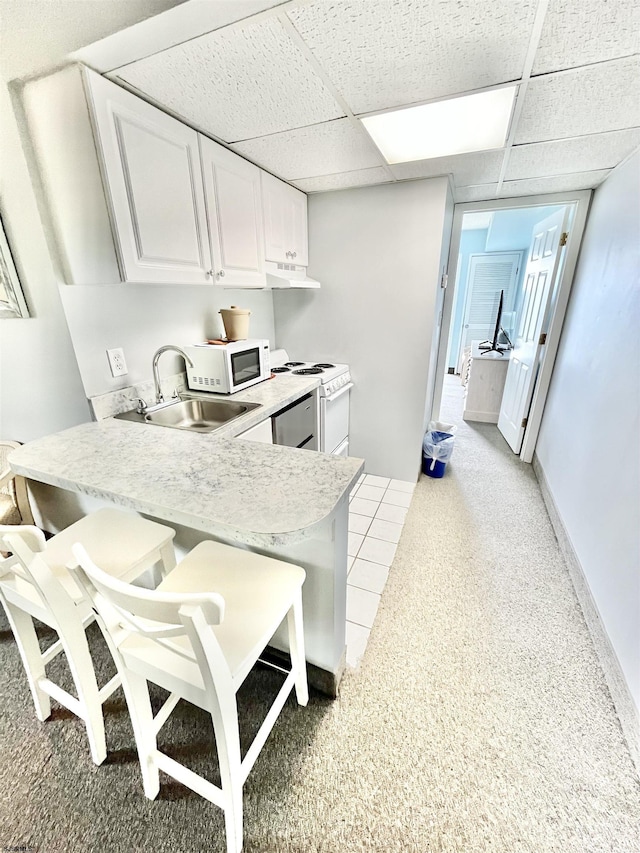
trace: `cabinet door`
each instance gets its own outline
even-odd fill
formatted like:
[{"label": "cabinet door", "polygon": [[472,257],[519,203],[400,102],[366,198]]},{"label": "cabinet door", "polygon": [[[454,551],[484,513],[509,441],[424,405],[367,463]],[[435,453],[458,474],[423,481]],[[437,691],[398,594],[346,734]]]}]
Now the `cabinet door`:
[{"label": "cabinet door", "polygon": [[141,282],[198,284],[210,282],[209,271],[211,267],[197,133],[190,128],[97,74],[87,71],[85,78],[107,198],[109,203],[122,277],[126,281]]},{"label": "cabinet door", "polygon": [[265,260],[260,171],[257,167],[206,137],[200,136],[200,147],[204,180],[208,226],[213,263],[213,283],[230,287],[264,287],[266,283],[264,265]]},{"label": "cabinet door", "polygon": [[304,193],[263,171],[262,178],[266,260],[308,266],[307,210],[307,198]]},{"label": "cabinet door", "polygon": [[288,205],[289,209],[291,242],[291,248],[293,255],[293,262],[297,265],[308,266],[308,242],[307,219],[307,195],[292,187],[287,186]]},{"label": "cabinet door", "polygon": [[287,202],[287,197],[283,189],[286,185],[266,172],[261,173],[262,184],[265,240],[265,256],[268,261],[290,263],[290,258],[287,253],[291,251],[289,234],[291,225],[290,221],[291,217]]}]

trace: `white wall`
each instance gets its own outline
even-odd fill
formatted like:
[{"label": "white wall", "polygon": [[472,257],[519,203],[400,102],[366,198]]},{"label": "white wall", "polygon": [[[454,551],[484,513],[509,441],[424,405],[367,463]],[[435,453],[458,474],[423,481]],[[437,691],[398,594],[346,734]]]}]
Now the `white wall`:
[{"label": "white wall", "polygon": [[27,441],[68,427],[89,419],[89,412],[57,288],[57,284],[20,140],[20,126],[15,114],[7,85],[0,81],[0,122],[2,129],[0,156],[2,164],[0,190],[0,207],[6,232],[31,315],[29,319],[0,320],[0,436],[11,440]]},{"label": "white wall", "polygon": [[621,667],[637,709],[640,703],[640,332],[640,153],[614,172],[595,193],[583,241],[560,346],[536,450],[537,457],[553,499],[588,584],[592,596]]},{"label": "white wall", "polygon": [[557,205],[541,206],[495,211],[488,229],[486,243],[484,251],[489,252],[528,249],[530,245],[534,226],[559,209]]},{"label": "white wall", "polygon": [[430,353],[439,285],[439,268],[448,190],[446,177],[431,180],[399,183],[314,195],[309,197],[310,274],[321,282],[322,290],[274,292],[274,306],[277,344],[295,358],[348,362],[355,382],[351,397],[350,454],[365,458],[367,472],[415,482],[419,473]]},{"label": "white wall", "polygon": [[[184,345],[222,336],[224,329],[218,310],[233,305],[250,309],[250,336],[274,340],[273,303],[270,291],[250,291],[226,290],[212,285],[188,286],[123,284],[102,286],[60,285],[60,291],[86,395],[90,397],[150,380],[152,375],[152,356],[159,347],[166,344]],[[129,373],[116,379],[111,376],[106,349],[123,347]],[[184,361],[168,352],[161,360],[160,370],[162,376],[184,371]]]}]

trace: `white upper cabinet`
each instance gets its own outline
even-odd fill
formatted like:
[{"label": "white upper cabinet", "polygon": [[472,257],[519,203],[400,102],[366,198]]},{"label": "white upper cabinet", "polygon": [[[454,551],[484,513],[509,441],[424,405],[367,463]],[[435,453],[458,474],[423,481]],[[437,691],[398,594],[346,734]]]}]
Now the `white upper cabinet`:
[{"label": "white upper cabinet", "polygon": [[264,239],[260,171],[257,167],[204,136],[200,136],[200,147],[210,242],[213,261],[211,281],[227,287],[265,287]]},{"label": "white upper cabinet", "polygon": [[307,197],[304,193],[267,173],[262,171],[262,183],[266,260],[303,266],[308,266]]},{"label": "white upper cabinet", "polygon": [[[267,260],[307,267],[307,196],[97,73],[76,65],[27,83],[23,91],[25,110],[57,251],[58,266],[67,284],[113,284],[122,282],[172,284],[213,284],[226,287],[267,288]],[[304,279],[304,269],[291,272],[292,278]]]},{"label": "white upper cabinet", "polygon": [[194,284],[210,283],[211,262],[197,132],[95,73],[87,71],[85,78],[107,198],[111,210],[115,241],[123,280],[133,282],[179,283]]}]

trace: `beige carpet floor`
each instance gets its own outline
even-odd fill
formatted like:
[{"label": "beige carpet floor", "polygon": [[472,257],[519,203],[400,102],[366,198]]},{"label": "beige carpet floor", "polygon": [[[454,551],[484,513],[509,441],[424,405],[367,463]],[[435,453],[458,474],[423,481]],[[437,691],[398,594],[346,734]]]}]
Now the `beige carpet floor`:
[{"label": "beige carpet floor", "polygon": [[[341,853],[347,851],[446,853],[636,853],[640,850],[640,786],[532,470],[512,455],[494,426],[460,424],[453,458],[443,480],[420,478],[365,656],[358,670],[347,673],[340,698],[333,702],[314,694],[306,710],[289,701],[245,787],[245,851],[271,853]],[[45,725],[36,721],[15,647],[7,631],[0,634],[0,791],[0,851],[22,846],[45,853],[64,851],[224,851],[223,825],[218,809],[165,777],[159,799],[152,803],[143,797],[130,725],[120,692],[107,707],[108,762],[99,769],[91,765],[81,723],[59,710]],[[160,738],[172,754],[215,779],[206,715],[182,703]],[[242,692],[243,739],[249,737],[278,678],[264,671],[251,676]],[[96,660],[106,675],[110,665],[101,638],[91,628]],[[460,391],[451,385],[448,414],[454,414]]]}]

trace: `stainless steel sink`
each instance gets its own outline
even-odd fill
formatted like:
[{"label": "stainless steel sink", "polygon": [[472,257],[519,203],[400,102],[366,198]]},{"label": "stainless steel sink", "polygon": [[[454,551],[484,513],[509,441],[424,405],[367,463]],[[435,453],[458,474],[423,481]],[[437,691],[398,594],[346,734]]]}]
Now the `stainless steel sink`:
[{"label": "stainless steel sink", "polygon": [[199,432],[211,432],[249,411],[261,407],[256,403],[244,403],[228,400],[207,400],[196,398],[189,398],[177,401],[160,409],[144,414],[133,411],[120,414],[114,417],[121,419],[173,428]]}]

